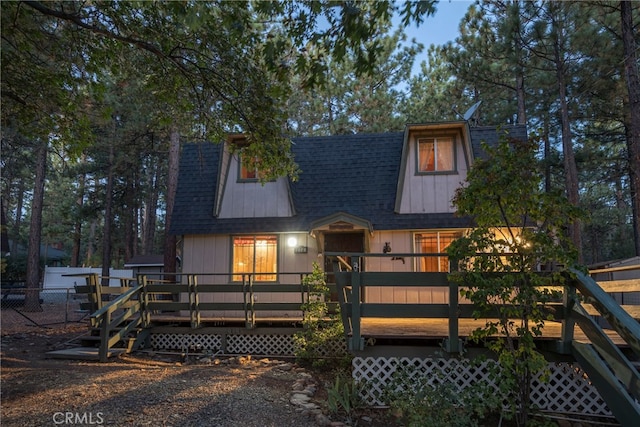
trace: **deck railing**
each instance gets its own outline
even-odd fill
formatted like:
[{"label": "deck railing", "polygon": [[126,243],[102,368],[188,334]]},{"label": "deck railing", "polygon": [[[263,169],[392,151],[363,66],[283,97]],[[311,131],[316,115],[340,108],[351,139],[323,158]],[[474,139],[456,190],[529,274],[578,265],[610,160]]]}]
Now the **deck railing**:
[{"label": "deck railing", "polygon": [[[246,328],[255,328],[259,313],[274,312],[300,313],[299,318],[291,315],[290,320],[294,322],[302,320],[302,306],[309,301],[313,291],[304,281],[309,272],[295,272],[291,273],[278,273],[279,278],[287,278],[290,284],[280,283],[259,282],[255,280],[256,275],[248,273],[234,274],[202,273],[193,274],[183,273],[169,275],[179,278],[180,283],[159,279],[157,273],[150,275],[141,274],[136,278],[122,278],[120,287],[101,286],[101,276],[94,273],[79,275],[86,277],[86,286],[76,286],[76,293],[86,294],[88,298],[85,308],[91,310],[91,325],[100,334],[100,360],[106,361],[110,350],[120,342],[126,342],[128,348],[140,344],[134,331],[151,327],[154,316],[169,313],[178,313],[177,317],[188,316],[192,328],[199,328],[203,323],[203,313],[214,312],[220,317],[229,312],[238,312],[243,313]],[[269,303],[258,295],[285,294],[300,295],[298,300],[287,302],[277,301]],[[228,301],[223,294],[236,296],[236,301]],[[338,302],[328,302],[329,307],[334,309]],[[231,281],[232,277],[241,277],[241,281]],[[335,285],[329,284],[329,288],[335,290]],[[206,294],[211,298],[203,298]]]},{"label": "deck railing", "polygon": [[[280,278],[288,277],[291,283],[282,283],[260,282],[255,280],[256,274],[247,273],[233,274],[203,273],[194,274],[182,273],[182,283],[168,283],[162,280],[150,279],[144,275],[138,276],[138,282],[143,288],[142,316],[144,325],[150,325],[152,314],[162,312],[179,312],[188,313],[192,328],[201,327],[203,320],[203,312],[214,312],[221,313],[233,311],[243,313],[246,328],[255,328],[258,313],[281,311],[302,313],[302,305],[308,302],[312,292],[309,286],[304,283],[304,278],[310,273],[306,272],[292,272],[290,273],[277,273]],[[268,301],[259,295],[285,294],[286,293],[300,296],[296,301]],[[232,301],[219,297],[224,294],[242,297]],[[240,281],[230,282],[231,276],[240,277]],[[203,301],[205,295],[211,296],[210,301]],[[225,283],[213,283],[219,281]]]},{"label": "deck railing", "polygon": [[[606,319],[632,352],[634,360],[640,360],[640,325],[637,317],[632,316],[637,310],[622,307],[593,279],[577,270],[569,270],[562,287],[563,293],[562,302],[547,303],[545,308],[550,320],[562,321],[561,338],[556,342],[555,351],[575,357],[598,389],[612,411],[624,425],[634,425],[640,417],[640,375],[633,363],[593,319],[594,313]],[[461,351],[458,323],[461,318],[474,319],[474,305],[459,303],[460,288],[447,280],[448,273],[380,272],[359,271],[363,258],[390,256],[382,254],[352,253],[332,253],[325,254],[349,260],[351,268],[336,273],[349,350],[357,352],[365,350],[365,342],[361,332],[362,320],[369,317],[408,318],[436,318],[448,320],[448,334],[443,349],[454,354]],[[408,287],[449,287],[449,304],[370,303],[363,298],[367,287],[381,287],[392,288],[397,286]],[[613,283],[616,292],[631,292],[640,291],[640,280],[635,279],[626,282],[618,281]],[[586,336],[588,342],[574,340],[574,330],[577,325]],[[444,254],[396,254],[395,257],[440,256]],[[333,269],[338,269],[343,263],[336,262]]]},{"label": "deck railing", "polygon": [[[477,307],[468,301],[461,300],[460,295],[461,288],[455,283],[448,280],[449,272],[382,272],[360,271],[364,258],[386,258],[397,259],[433,257],[438,258],[447,257],[447,253],[411,253],[391,254],[369,253],[346,253],[332,252],[324,255],[333,256],[337,260],[350,260],[350,268],[344,269],[345,262],[333,262],[343,314],[343,319],[348,338],[348,348],[353,351],[364,351],[365,343],[361,331],[361,326],[363,318],[401,318],[446,319],[448,323],[448,334],[443,343],[443,349],[450,353],[458,353],[462,351],[462,343],[459,327],[459,319],[474,319]],[[367,288],[372,287],[391,289],[396,287],[431,288],[448,288],[448,303],[368,302],[364,297]],[[546,304],[543,310],[552,320],[563,321],[565,312],[561,301]]]}]

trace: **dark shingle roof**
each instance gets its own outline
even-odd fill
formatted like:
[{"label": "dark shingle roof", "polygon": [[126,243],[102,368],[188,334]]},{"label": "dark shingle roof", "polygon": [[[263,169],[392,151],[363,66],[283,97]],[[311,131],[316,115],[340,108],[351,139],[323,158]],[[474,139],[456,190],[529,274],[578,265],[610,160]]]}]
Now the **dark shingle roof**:
[{"label": "dark shingle roof", "polygon": [[[218,234],[297,231],[309,231],[311,223],[340,211],[370,221],[374,230],[445,228],[450,227],[464,227],[469,225],[468,219],[456,217],[450,213],[427,214],[395,214],[394,210],[404,133],[392,133],[345,135],[338,136],[293,138],[292,152],[301,171],[298,181],[290,183],[292,199],[296,215],[290,218],[256,218],[220,219],[213,216],[221,146],[209,143],[185,144],[182,150],[177,193],[171,223],[171,234]],[[492,144],[498,140],[496,128],[470,128],[474,156],[481,156],[480,140]],[[525,127],[509,128],[512,137],[526,138]]]},{"label": "dark shingle roof", "polygon": [[518,125],[516,126],[505,126],[500,128],[492,127],[473,127],[469,128],[473,152],[475,158],[487,158],[486,154],[480,145],[485,142],[489,145],[496,145],[502,135],[507,135],[512,138],[526,141],[527,137],[526,127]]}]

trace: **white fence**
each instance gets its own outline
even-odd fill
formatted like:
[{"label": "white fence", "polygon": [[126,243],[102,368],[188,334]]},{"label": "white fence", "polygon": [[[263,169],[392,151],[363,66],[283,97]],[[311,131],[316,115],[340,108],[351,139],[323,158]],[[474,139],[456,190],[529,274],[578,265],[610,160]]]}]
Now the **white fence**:
[{"label": "white fence", "polygon": [[[46,266],[44,274],[43,285],[44,289],[60,288],[73,289],[75,285],[83,285],[87,283],[83,277],[69,277],[69,275],[85,274],[96,273],[102,275],[102,268],[80,267],[50,267]],[[109,273],[110,281],[109,286],[120,286],[120,282],[118,278],[133,278],[133,270],[129,269],[115,269],[111,268]]]}]

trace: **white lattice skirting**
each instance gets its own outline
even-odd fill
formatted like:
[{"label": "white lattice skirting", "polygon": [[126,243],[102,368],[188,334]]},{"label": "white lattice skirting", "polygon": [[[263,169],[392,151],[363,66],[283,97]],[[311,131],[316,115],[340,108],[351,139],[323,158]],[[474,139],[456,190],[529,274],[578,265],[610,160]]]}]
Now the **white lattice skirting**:
[{"label": "white lattice skirting", "polygon": [[[431,379],[448,381],[459,392],[474,384],[482,381],[498,390],[497,386],[490,382],[488,368],[493,361],[487,361],[479,365],[475,365],[467,359],[421,358],[411,358],[355,357],[352,363],[354,381],[365,382],[363,397],[366,403],[373,406],[386,404],[382,400],[383,390],[398,370],[408,373],[414,378],[418,376],[426,377],[428,384]],[[538,378],[533,381],[531,393],[531,402],[541,410],[589,415],[612,415],[598,392],[590,382],[584,371],[577,364],[561,363],[549,364],[550,376],[548,381],[544,382]]]},{"label": "white lattice skirting", "polygon": [[[193,352],[206,352],[230,354],[274,355],[289,356],[295,355],[296,347],[293,336],[289,334],[229,334],[225,335],[215,334],[170,334],[161,333],[151,334],[150,339],[151,347],[157,350],[173,350]],[[344,340],[330,343],[328,348],[319,349],[319,353],[325,356],[334,356],[346,353]]]}]

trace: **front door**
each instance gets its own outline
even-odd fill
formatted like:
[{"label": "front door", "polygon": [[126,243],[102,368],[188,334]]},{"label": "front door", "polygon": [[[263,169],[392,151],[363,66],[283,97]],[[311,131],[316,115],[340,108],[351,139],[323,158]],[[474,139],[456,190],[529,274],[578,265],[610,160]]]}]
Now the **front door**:
[{"label": "front door", "polygon": [[[349,252],[364,253],[364,232],[336,232],[334,233],[324,233],[324,253],[329,252]],[[324,259],[324,270],[327,274],[327,282],[331,284],[335,284],[335,278],[333,272],[333,258],[325,256]],[[337,295],[332,291],[331,298],[332,302],[337,300]],[[364,271],[364,260],[361,260],[360,268]],[[351,260],[349,256],[345,261],[351,266]]]}]

